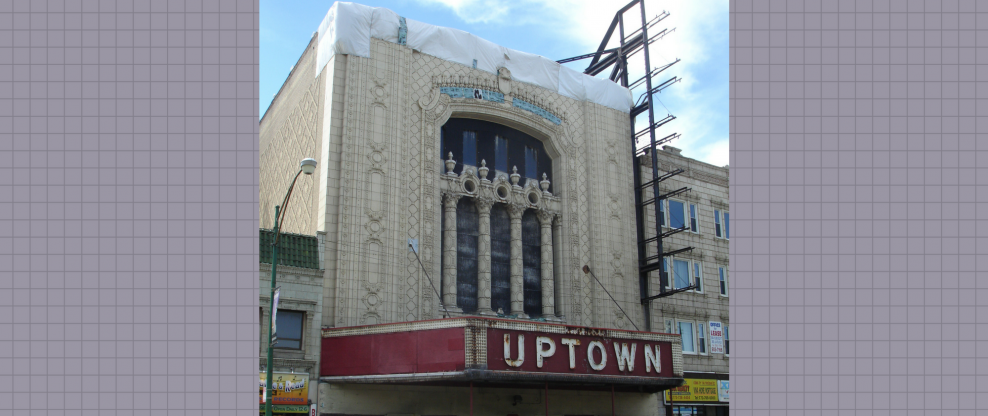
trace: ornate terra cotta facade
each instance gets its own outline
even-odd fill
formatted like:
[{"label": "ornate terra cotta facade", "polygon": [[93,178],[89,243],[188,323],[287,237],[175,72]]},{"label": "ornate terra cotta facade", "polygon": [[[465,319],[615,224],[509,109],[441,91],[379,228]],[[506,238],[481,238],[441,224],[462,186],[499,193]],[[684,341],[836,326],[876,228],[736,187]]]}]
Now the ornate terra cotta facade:
[{"label": "ornate terra cotta facade", "polygon": [[[325,337],[336,329],[441,319],[447,316],[502,318],[526,325],[632,331],[643,327],[638,280],[631,147],[628,113],[588,100],[573,99],[546,88],[518,81],[506,67],[490,72],[424,54],[404,44],[370,38],[370,57],[334,53],[323,68],[316,68],[320,35],[315,35],[260,123],[260,228],[271,229],[271,217],[302,157],[318,159],[316,175],[297,184],[283,230],[306,235],[325,234],[323,293],[320,318]],[[467,414],[466,385],[391,387],[351,383],[338,377],[319,384],[319,414]],[[503,171],[480,159],[465,165],[463,155],[444,152],[443,126],[454,119],[490,122],[537,141],[542,150],[538,165],[552,168],[523,177],[514,174],[520,163]],[[594,413],[611,412],[611,391],[549,390],[549,399]],[[542,394],[539,385],[517,385],[517,392],[480,386],[475,390],[477,405],[520,397],[514,412],[524,412]],[[498,262],[492,259],[502,231],[510,243],[510,265],[503,274],[510,279],[510,300],[500,311],[490,305],[497,300]],[[661,398],[652,392],[616,392],[616,409],[658,415]],[[464,235],[456,217],[460,200],[470,202],[467,211],[478,228]],[[457,259],[467,258],[476,273],[475,283],[457,281]],[[511,232],[491,228],[491,212],[507,209]],[[468,313],[458,306],[457,287],[477,290],[469,305]],[[464,250],[456,244],[457,234],[476,239],[476,251]],[[670,384],[682,379],[681,352],[677,344],[670,351],[679,367]],[[582,268],[588,264],[620,308]],[[422,404],[423,394],[443,403],[440,407]],[[538,306],[525,313],[525,304]]]}]

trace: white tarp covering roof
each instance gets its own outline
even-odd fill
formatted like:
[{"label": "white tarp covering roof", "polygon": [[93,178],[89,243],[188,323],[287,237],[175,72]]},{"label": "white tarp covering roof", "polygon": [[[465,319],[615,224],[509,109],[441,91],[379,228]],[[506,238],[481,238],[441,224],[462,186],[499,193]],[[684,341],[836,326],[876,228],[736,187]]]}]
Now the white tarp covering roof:
[{"label": "white tarp covering roof", "polygon": [[[476,59],[476,68],[495,74],[498,68],[505,67],[510,71],[513,79],[536,85],[574,99],[593,102],[628,113],[634,103],[630,90],[606,79],[596,78],[562,66],[553,60],[537,55],[505,48],[461,30],[436,26],[406,19],[407,35],[406,44],[414,50],[446,60],[472,67]],[[395,43],[399,43],[400,16],[391,10],[346,2],[335,2],[320,25],[318,31],[316,66],[317,77],[334,54],[344,54],[370,58],[370,38],[376,38]]]}]

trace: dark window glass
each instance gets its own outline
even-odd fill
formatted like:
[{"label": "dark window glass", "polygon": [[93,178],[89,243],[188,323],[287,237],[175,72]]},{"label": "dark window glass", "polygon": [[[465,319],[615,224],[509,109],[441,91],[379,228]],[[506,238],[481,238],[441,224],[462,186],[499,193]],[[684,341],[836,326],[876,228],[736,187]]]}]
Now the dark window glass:
[{"label": "dark window glass", "polygon": [[537,317],[542,315],[541,285],[541,226],[533,210],[526,210],[522,218],[522,238],[523,270],[524,282],[523,286],[524,296],[524,312],[531,317]]},{"label": "dark window glass", "polygon": [[730,343],[729,330],[729,326],[725,325],[724,328],[724,336],[725,350],[725,354],[728,355],[730,354]]},{"label": "dark window glass", "polygon": [[690,228],[691,232],[698,233],[698,225],[697,220],[696,205],[690,204],[689,208],[690,212]]},{"label": "dark window glass", "polygon": [[701,263],[694,263],[694,279],[696,288],[695,290],[699,292],[703,292],[702,276]]},{"label": "dark window glass", "polygon": [[524,174],[526,178],[533,179],[538,179],[538,153],[536,149],[526,146],[525,151],[525,169]]},{"label": "dark window glass", "polygon": [[491,258],[491,281],[492,288],[491,299],[491,306],[493,311],[501,310],[505,314],[511,314],[510,297],[510,276],[511,244],[510,218],[505,204],[493,204],[491,211],[490,219]]},{"label": "dark window glass", "polygon": [[668,201],[669,207],[670,228],[681,228],[685,225],[684,210],[684,206],[683,202],[671,200]]},{"label": "dark window glass", "polygon": [[495,136],[495,159],[494,157],[495,164],[494,169],[509,173],[508,162],[508,144],[506,139],[500,136]]},{"label": "dark window glass", "polygon": [[301,349],[304,316],[304,312],[285,310],[278,310],[276,316],[276,331],[277,342],[274,348],[285,349]]},{"label": "dark window glass", "polygon": [[[541,141],[523,132],[498,124],[480,120],[461,118],[451,118],[443,127],[442,134],[443,146],[441,156],[443,160],[448,159],[448,153],[453,153],[456,164],[454,171],[458,173],[462,171],[464,164],[476,166],[484,159],[491,170],[487,176],[493,180],[496,169],[509,174],[514,166],[518,168],[518,174],[523,177],[540,181],[543,173],[552,174],[552,163]],[[475,139],[473,148],[469,150],[470,144],[461,139],[466,131],[471,133]],[[526,148],[531,149],[528,156],[529,162],[526,162]],[[553,192],[554,185],[550,183],[549,192]],[[521,186],[527,181],[522,179]],[[549,177],[553,183],[555,178]],[[452,139],[445,140],[447,136]]]},{"label": "dark window glass", "polygon": [[463,131],[463,141],[462,164],[466,165],[477,166],[477,144],[476,133],[472,131]]},{"label": "dark window glass", "polygon": [[725,296],[728,294],[727,291],[727,283],[725,273],[725,269],[723,268],[719,268],[720,290],[720,294]]},{"label": "dark window glass", "polygon": [[457,240],[457,278],[457,305],[465,312],[472,313],[477,311],[478,251],[479,225],[478,214],[472,201],[467,198],[462,198],[458,201],[456,218]]},{"label": "dark window glass", "polygon": [[722,237],[721,223],[720,216],[720,211],[715,209],[714,213],[715,225],[715,233],[716,237]]}]

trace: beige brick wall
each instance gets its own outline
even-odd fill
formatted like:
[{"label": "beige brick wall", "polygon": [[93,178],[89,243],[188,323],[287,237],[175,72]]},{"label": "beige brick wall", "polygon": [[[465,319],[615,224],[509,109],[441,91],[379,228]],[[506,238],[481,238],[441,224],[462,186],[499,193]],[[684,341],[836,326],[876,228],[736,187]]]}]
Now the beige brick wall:
[{"label": "beige brick wall", "polygon": [[[691,246],[695,249],[691,252],[676,257],[700,262],[702,266],[703,293],[686,292],[655,300],[651,305],[652,330],[665,331],[665,319],[697,321],[718,321],[725,325],[729,325],[729,294],[725,297],[719,294],[719,282],[718,267],[728,268],[728,240],[715,237],[714,209],[729,212],[728,169],[687,158],[670,151],[660,150],[656,154],[659,162],[659,175],[682,168],[685,172],[662,182],[659,189],[662,194],[688,186],[692,191],[674,198],[685,202],[697,204],[699,233],[682,232],[664,240],[664,252]],[[684,370],[689,371],[727,373],[729,357],[722,354],[696,355],[684,354]],[[650,205],[646,215],[646,236],[654,236],[654,205]],[[642,182],[651,181],[651,157],[642,157]],[[654,295],[659,293],[659,275],[657,271],[650,274],[650,288]],[[652,199],[651,186],[643,192],[643,200]],[[648,255],[655,255],[655,243],[649,245]]]},{"label": "beige brick wall", "polygon": [[[322,75],[332,77],[328,143],[332,152],[323,152],[329,169],[324,211],[320,213],[327,235],[327,272],[323,325],[343,326],[438,318],[438,303],[428,279],[407,246],[407,238],[419,240],[421,259],[438,289],[440,282],[440,165],[438,128],[450,117],[469,117],[501,122],[543,139],[554,158],[554,171],[548,174],[561,201],[561,222],[557,237],[559,310],[567,323],[629,329],[633,327],[596,283],[580,270],[587,263],[641,328],[637,286],[632,179],[626,158],[631,152],[626,114],[595,104],[569,99],[553,92],[418,53],[406,47],[374,39],[370,58],[338,55]],[[468,99],[452,99],[438,93],[439,86],[461,86],[510,91],[505,95],[537,104],[564,119],[558,126],[529,112],[504,104]]]}]

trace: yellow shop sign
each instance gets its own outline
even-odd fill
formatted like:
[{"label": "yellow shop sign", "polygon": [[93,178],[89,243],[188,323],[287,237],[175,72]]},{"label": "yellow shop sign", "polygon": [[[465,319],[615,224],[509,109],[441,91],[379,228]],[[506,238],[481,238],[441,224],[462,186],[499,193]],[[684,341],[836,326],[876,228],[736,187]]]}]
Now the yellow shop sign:
[{"label": "yellow shop sign", "polygon": [[[273,405],[294,405],[299,406],[308,405],[308,396],[309,378],[308,374],[290,373],[281,373],[275,372],[273,375],[273,381],[271,397]],[[259,381],[259,395],[260,403],[264,403],[264,390],[266,387],[266,373],[261,371]]]},{"label": "yellow shop sign", "polygon": [[[685,379],[686,383],[679,387],[666,391],[666,400],[674,402],[717,402],[719,401],[717,380],[709,379]],[[672,396],[670,399],[670,392]]]}]

